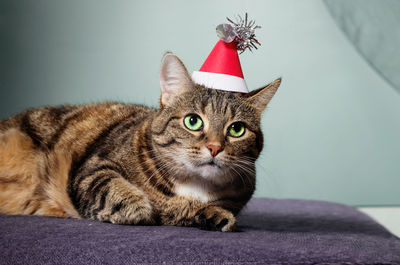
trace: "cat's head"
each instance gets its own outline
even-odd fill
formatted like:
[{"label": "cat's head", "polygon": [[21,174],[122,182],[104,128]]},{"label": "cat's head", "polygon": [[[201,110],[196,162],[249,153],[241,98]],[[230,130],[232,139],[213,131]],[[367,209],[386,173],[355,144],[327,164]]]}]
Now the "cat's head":
[{"label": "cat's head", "polygon": [[221,185],[231,182],[244,177],[249,178],[254,178],[254,163],[263,148],[263,137],[260,127],[261,114],[279,87],[281,80],[277,79],[266,87],[247,93],[237,93],[207,88],[194,83],[184,65],[179,58],[172,54],[166,54],[162,62],[160,77],[161,89],[160,108],[151,128],[154,151],[160,161],[162,167],[167,168],[176,178],[200,178]]}]

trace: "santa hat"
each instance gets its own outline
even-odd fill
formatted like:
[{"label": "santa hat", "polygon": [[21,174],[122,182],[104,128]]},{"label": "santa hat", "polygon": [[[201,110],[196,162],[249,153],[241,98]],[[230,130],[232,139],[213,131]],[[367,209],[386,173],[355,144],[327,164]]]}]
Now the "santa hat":
[{"label": "santa hat", "polygon": [[260,27],[258,26],[254,26],[255,22],[253,21],[247,21],[247,12],[244,20],[239,16],[238,22],[234,22],[228,18],[228,21],[233,24],[220,24],[217,28],[217,34],[221,40],[219,40],[209,55],[199,71],[194,71],[192,75],[192,80],[196,83],[204,86],[210,88],[228,91],[245,93],[249,92],[244,78],[238,54],[238,49],[242,52],[247,49],[251,50],[253,48],[258,49],[254,43],[259,44],[255,37],[254,30]]}]

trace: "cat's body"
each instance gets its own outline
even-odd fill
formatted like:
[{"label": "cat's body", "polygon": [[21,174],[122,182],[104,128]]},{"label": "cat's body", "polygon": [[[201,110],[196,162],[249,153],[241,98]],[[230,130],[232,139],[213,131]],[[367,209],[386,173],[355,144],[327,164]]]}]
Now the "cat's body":
[{"label": "cat's body", "polygon": [[[193,84],[182,63],[174,55],[167,55],[164,59],[161,74],[162,95],[159,110],[140,106],[115,103],[104,103],[79,106],[46,107],[30,110],[0,122],[0,213],[11,214],[30,214],[61,217],[85,218],[121,224],[154,224],[190,226],[194,225],[225,231],[233,231],[236,224],[234,217],[252,196],[255,188],[255,175],[254,162],[262,148],[262,136],[259,126],[261,112],[277,89],[280,81],[276,81],[267,88],[246,95],[209,89]],[[238,138],[227,134],[230,124],[246,123],[246,131]],[[193,130],[191,123],[202,121],[202,128]]]}]

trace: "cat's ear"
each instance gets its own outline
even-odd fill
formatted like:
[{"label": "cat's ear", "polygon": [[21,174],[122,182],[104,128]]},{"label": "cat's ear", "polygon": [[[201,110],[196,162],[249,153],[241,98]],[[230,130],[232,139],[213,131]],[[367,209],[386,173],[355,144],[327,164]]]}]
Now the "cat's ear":
[{"label": "cat's ear", "polygon": [[168,106],[172,101],[175,96],[180,94],[192,88],[193,84],[191,77],[186,68],[180,59],[175,55],[171,53],[167,53],[164,57],[162,61],[160,75],[161,94],[160,103],[161,106]]},{"label": "cat's ear", "polygon": [[257,109],[260,113],[265,109],[267,105],[275,94],[277,90],[281,83],[281,78],[279,78],[274,81],[265,87],[258,89],[252,91],[248,93],[243,95],[248,103]]}]

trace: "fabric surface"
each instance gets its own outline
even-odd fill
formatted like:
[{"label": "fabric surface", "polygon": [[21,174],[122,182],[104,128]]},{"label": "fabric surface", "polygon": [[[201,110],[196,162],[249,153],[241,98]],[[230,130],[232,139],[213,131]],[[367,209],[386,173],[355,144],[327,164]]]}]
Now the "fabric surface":
[{"label": "fabric surface", "polygon": [[325,3],[332,16],[338,25],[360,53],[377,72],[396,89],[400,92],[400,60],[400,1],[396,0],[377,1],[373,0],[355,0],[351,1],[345,0],[324,0]]},{"label": "fabric surface", "polygon": [[351,207],[325,202],[294,200],[252,199],[238,219],[240,232],[229,233],[205,231],[194,228],[158,226],[124,226],[85,220],[49,218],[33,216],[10,216],[0,215],[0,264],[186,264],[297,264],[400,264],[400,240],[367,216]]}]

